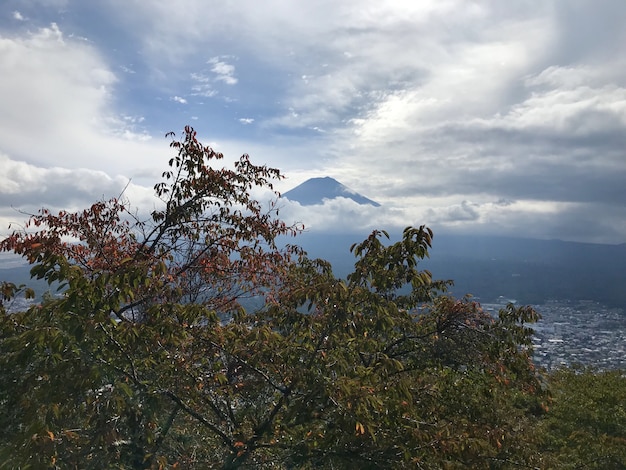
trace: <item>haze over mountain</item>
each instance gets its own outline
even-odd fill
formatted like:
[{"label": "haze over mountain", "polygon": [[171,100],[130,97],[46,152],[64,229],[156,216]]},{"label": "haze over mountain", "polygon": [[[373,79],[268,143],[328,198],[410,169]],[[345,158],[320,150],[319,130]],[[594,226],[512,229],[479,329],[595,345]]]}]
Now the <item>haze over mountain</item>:
[{"label": "haze over mountain", "polygon": [[284,193],[282,197],[301,204],[302,205],[320,205],[324,203],[324,200],[330,200],[341,197],[351,199],[359,204],[379,207],[380,204],[356,192],[330,177],[319,177],[315,178],[311,178],[294,188]]},{"label": "haze over mountain", "polygon": [[[484,302],[492,302],[499,298],[514,299],[521,304],[541,304],[549,300],[592,300],[609,306],[622,308],[626,307],[626,245],[593,244],[552,240],[490,236],[475,236],[435,232],[430,258],[421,261],[420,266],[431,271],[435,279],[453,279],[454,285],[449,292],[459,297],[470,293]],[[369,233],[331,233],[312,229],[300,235],[296,240],[312,258],[322,258],[331,262],[335,274],[342,277],[353,270],[355,258],[350,251],[351,245],[364,239]],[[400,240],[400,232],[389,231],[391,240],[380,239],[385,245]]]}]

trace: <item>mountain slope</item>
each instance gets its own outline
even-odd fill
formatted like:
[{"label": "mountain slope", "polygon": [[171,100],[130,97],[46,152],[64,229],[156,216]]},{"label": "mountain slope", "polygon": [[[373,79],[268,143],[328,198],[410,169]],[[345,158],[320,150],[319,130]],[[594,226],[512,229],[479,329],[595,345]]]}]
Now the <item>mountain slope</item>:
[{"label": "mountain slope", "polygon": [[[626,304],[626,245],[591,244],[560,241],[487,236],[442,234],[435,233],[430,258],[422,261],[421,267],[430,270],[436,279],[452,279],[455,283],[450,292],[459,297],[469,293],[479,297],[482,302],[494,301],[501,296],[525,304],[541,304],[548,300],[593,300],[612,307],[624,308]],[[351,245],[364,239],[368,233],[323,233],[307,232],[297,237],[297,244],[301,245],[313,259],[317,257],[330,261],[336,275],[342,277],[351,272],[356,258],[348,251]],[[400,233],[391,233],[391,240],[382,242],[391,243],[400,239]]]},{"label": "mountain slope", "polygon": [[364,205],[372,205],[376,207],[380,206],[380,204],[357,193],[330,177],[322,177],[318,178],[311,178],[298,186],[284,193],[282,197],[301,204],[302,205],[312,205],[323,204],[324,200],[329,200],[341,197],[347,198]]}]

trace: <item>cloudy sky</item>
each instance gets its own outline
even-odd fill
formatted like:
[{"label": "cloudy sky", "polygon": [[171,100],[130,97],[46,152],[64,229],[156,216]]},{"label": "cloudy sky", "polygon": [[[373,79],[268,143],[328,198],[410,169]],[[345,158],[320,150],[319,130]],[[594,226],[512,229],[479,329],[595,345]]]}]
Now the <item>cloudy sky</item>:
[{"label": "cloudy sky", "polygon": [[31,211],[43,205],[58,209],[79,209],[99,199],[117,196],[131,178],[126,194],[138,208],[152,205],[151,192],[171,154],[165,134],[192,124],[203,140],[232,159],[249,152],[253,161],[280,168],[288,178],[277,186],[284,192],[310,177],[329,176],[383,205],[377,209],[341,199],[312,208],[284,201],[282,214],[318,230],[363,227],[391,228],[426,223],[438,231],[483,233],[607,243],[626,243],[626,2],[622,0],[501,1],[437,0],[402,1],[360,0],[247,0],[211,2],[199,0],[1,0],[0,13],[0,235],[8,233],[7,225],[25,218],[17,210]]}]

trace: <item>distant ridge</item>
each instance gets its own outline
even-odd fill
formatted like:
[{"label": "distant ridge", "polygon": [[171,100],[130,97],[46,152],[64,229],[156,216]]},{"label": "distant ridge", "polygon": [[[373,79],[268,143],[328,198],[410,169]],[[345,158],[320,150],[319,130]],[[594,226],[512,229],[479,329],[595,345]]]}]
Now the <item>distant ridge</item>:
[{"label": "distant ridge", "polygon": [[325,199],[334,199],[340,197],[351,199],[359,204],[379,207],[380,204],[359,194],[330,177],[320,177],[309,179],[296,187],[284,193],[282,197],[301,204],[302,205],[322,205]]},{"label": "distant ridge", "polygon": [[[515,299],[521,304],[539,305],[551,300],[590,300],[621,309],[626,316],[626,245],[593,244],[567,241],[446,233],[435,232],[430,258],[422,261],[420,266],[430,271],[435,279],[453,279],[455,284],[447,291],[458,298],[470,293],[483,302],[496,302],[500,296],[510,299]],[[302,246],[311,258],[320,258],[331,261],[335,275],[343,277],[354,270],[355,256],[349,251],[350,246],[368,236],[368,230],[331,232],[310,230],[298,236],[297,243]],[[401,240],[401,230],[390,230],[391,243]]]}]

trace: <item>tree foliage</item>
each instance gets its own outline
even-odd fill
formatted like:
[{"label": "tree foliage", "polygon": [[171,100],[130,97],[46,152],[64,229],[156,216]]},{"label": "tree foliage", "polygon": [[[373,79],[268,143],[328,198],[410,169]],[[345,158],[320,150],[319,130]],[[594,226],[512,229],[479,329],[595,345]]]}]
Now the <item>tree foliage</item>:
[{"label": "tree foliage", "polygon": [[[215,167],[223,156],[198,142],[194,130],[186,127],[183,138],[170,143],[175,155],[154,190],[163,203],[144,221],[120,198],[96,203],[83,212],[53,214],[45,209],[30,218],[26,230],[16,231],[0,243],[0,250],[22,254],[32,265],[32,276],[62,285],[62,296],[50,297],[26,311],[0,315],[0,403],[7,412],[0,415],[0,457],[8,468],[334,468],[358,465],[363,468],[504,468],[531,463],[537,458],[520,439],[542,411],[546,396],[531,360],[530,327],[538,316],[531,308],[508,306],[495,319],[470,298],[456,299],[444,295],[448,282],[433,280],[432,275],[418,266],[431,246],[433,234],[427,227],[405,229],[401,242],[386,244],[387,233],[376,231],[354,247],[355,270],[343,280],[334,276],[329,262],[309,259],[297,246],[281,248],[277,238],[299,232],[278,219],[276,206],[265,208],[249,194],[253,186],[271,188],[280,171],[252,164],[245,154],[232,169]],[[248,298],[262,299],[257,309],[243,308]]]},{"label": "tree foliage", "polygon": [[539,452],[543,455],[547,466],[566,469],[626,469],[626,376],[622,370],[600,371],[579,367],[561,369],[552,373],[550,379],[552,393],[550,412],[540,424],[536,436],[539,440]]}]

